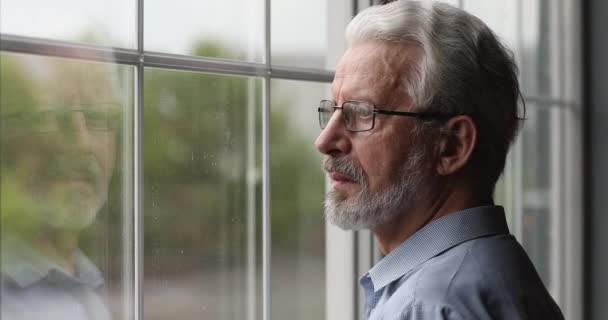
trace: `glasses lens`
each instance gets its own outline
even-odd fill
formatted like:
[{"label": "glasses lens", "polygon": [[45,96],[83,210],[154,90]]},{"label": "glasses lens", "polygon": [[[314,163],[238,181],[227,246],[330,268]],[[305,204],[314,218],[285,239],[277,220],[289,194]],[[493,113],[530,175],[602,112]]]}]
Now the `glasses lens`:
[{"label": "glasses lens", "polygon": [[343,104],[343,109],[346,128],[347,130],[356,131],[365,131],[373,129],[373,105],[363,102],[352,101],[348,101]]},{"label": "glasses lens", "polygon": [[322,100],[320,103],[318,110],[319,114],[319,123],[322,130],[326,127],[334,112],[335,103],[332,101],[326,100]]},{"label": "glasses lens", "polygon": [[100,103],[96,104],[93,104],[85,107],[83,111],[86,119],[87,126],[90,130],[103,131],[114,129],[118,127],[118,123],[120,120],[121,111],[120,109],[120,105],[109,103]]}]

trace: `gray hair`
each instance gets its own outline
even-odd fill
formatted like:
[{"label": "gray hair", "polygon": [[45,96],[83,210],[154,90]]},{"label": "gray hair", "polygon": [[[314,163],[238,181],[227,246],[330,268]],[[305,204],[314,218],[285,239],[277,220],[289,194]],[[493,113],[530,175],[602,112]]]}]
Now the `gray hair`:
[{"label": "gray hair", "polygon": [[471,116],[477,126],[478,140],[470,164],[493,188],[504,168],[507,152],[519,129],[518,102],[520,96],[517,67],[513,61],[512,53],[502,45],[493,32],[479,19],[464,11],[444,3],[432,1],[410,1],[400,0],[384,5],[370,7],[357,15],[347,27],[346,38],[350,45],[363,41],[376,40],[394,43],[417,51],[418,62],[401,70],[403,87],[413,102],[416,110],[439,112],[447,114],[465,114]]}]

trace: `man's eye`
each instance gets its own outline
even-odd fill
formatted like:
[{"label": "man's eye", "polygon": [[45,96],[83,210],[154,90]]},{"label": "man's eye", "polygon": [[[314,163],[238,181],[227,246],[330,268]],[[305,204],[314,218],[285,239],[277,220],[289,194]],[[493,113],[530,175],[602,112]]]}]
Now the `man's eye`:
[{"label": "man's eye", "polygon": [[321,109],[323,113],[328,114],[330,114],[334,112],[334,108],[332,107],[333,108],[326,107],[322,107]]},{"label": "man's eye", "polygon": [[21,121],[21,125],[30,130],[36,132],[40,132],[53,131],[57,124],[52,113],[53,112],[44,111],[40,112],[34,112],[27,114],[23,115],[18,119]]},{"label": "man's eye", "polygon": [[84,114],[86,119],[87,127],[93,130],[106,130],[111,129],[117,127],[118,123],[120,120],[120,109],[113,106],[100,104],[102,105],[94,105],[84,111]]},{"label": "man's eye", "polygon": [[107,118],[105,113],[104,112],[94,111],[88,111],[84,113],[85,115],[87,126],[97,129],[102,129],[107,126]]},{"label": "man's eye", "polygon": [[367,118],[371,117],[373,113],[371,108],[366,107],[362,106],[358,106],[354,108],[354,112],[358,118]]}]

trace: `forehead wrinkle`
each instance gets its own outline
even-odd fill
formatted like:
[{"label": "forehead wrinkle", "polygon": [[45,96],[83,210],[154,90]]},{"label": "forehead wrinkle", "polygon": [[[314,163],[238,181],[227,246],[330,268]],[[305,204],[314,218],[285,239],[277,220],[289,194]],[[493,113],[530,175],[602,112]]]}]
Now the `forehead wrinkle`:
[{"label": "forehead wrinkle", "polygon": [[411,50],[405,47],[384,42],[370,41],[355,44],[346,52],[338,66],[332,87],[332,92],[334,99],[339,100],[343,98],[362,100],[371,99],[373,103],[384,104],[395,101],[394,96],[402,98],[401,77],[401,71],[406,68],[411,58]]},{"label": "forehead wrinkle", "polygon": [[369,74],[353,74],[335,78],[332,87],[332,93],[335,100],[338,103],[349,100],[357,100],[371,102],[372,97],[371,93],[373,92],[368,84],[374,82],[369,80],[362,81],[362,79],[371,78]]},{"label": "forehead wrinkle", "polygon": [[349,59],[347,63],[340,63],[336,71],[336,75],[332,84],[332,92],[334,100],[338,102],[345,100],[344,96],[350,96],[350,86],[347,85],[345,91],[344,84],[357,83],[357,80],[352,80],[366,75],[363,72],[363,75],[360,71],[365,63],[366,62],[361,55],[355,55],[353,60],[353,50],[350,48],[342,59]]}]

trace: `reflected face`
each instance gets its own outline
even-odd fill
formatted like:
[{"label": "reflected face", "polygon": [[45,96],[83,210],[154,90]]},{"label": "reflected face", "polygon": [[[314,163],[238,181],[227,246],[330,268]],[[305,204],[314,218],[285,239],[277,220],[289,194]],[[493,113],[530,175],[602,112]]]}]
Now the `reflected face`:
[{"label": "reflected face", "polygon": [[[36,105],[24,107],[3,117],[2,130],[3,136],[3,150],[12,154],[3,158],[2,179],[2,189],[10,188],[15,206],[21,205],[22,214],[34,223],[45,225],[54,229],[79,230],[90,225],[107,198],[108,188],[116,156],[116,129],[120,116],[120,107],[116,104],[108,103],[108,98],[89,94],[95,86],[104,87],[98,83],[99,79],[81,79],[83,69],[70,73],[64,73],[52,74],[49,81],[42,84],[44,95]],[[85,69],[87,65],[83,65],[79,68]]]},{"label": "reflected face", "polygon": [[[326,214],[331,222],[345,229],[372,228],[391,221],[410,207],[416,199],[425,176],[425,156],[421,139],[414,139],[412,133],[415,126],[414,119],[377,114],[374,130],[362,132],[350,132],[345,129],[342,120],[341,110],[336,110],[326,127],[315,141],[318,150],[328,156],[324,162],[324,168],[332,183],[326,199]],[[343,101],[356,100],[373,103],[379,109],[402,111],[412,111],[412,102],[402,87],[401,70],[415,62],[413,51],[380,42],[371,41],[354,44],[344,55],[338,65],[332,88],[333,100],[340,105]]]}]

